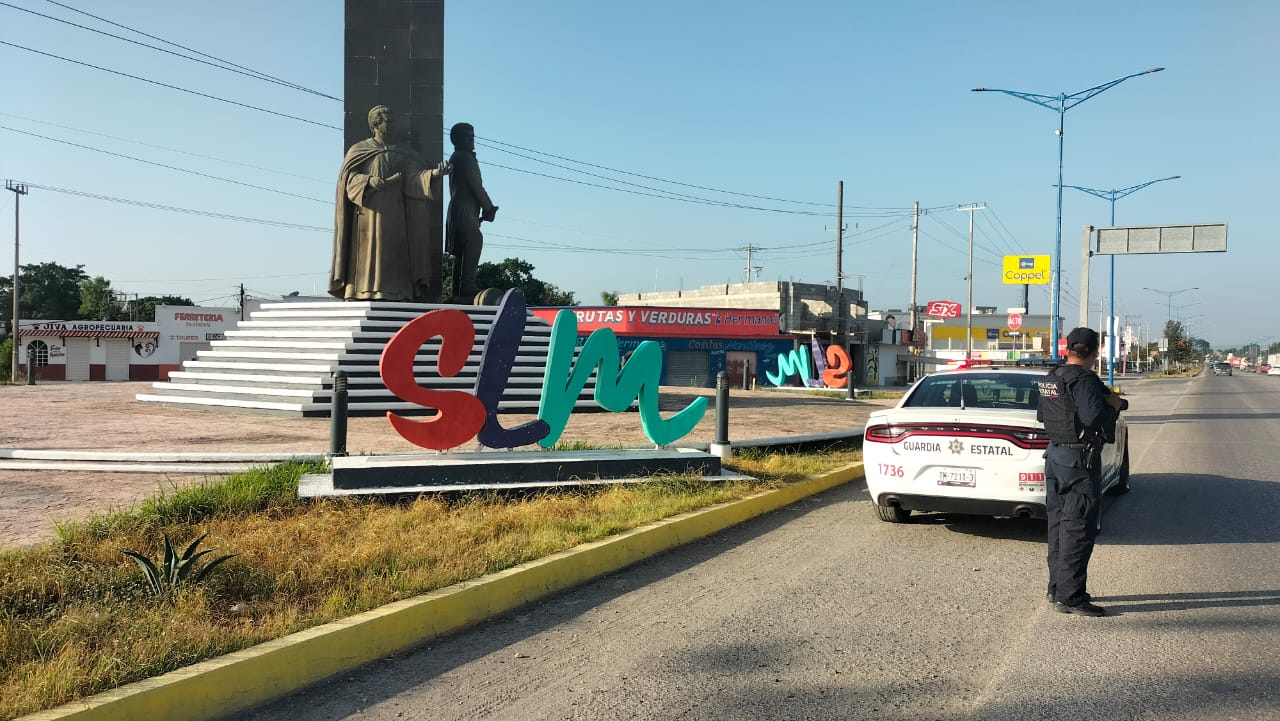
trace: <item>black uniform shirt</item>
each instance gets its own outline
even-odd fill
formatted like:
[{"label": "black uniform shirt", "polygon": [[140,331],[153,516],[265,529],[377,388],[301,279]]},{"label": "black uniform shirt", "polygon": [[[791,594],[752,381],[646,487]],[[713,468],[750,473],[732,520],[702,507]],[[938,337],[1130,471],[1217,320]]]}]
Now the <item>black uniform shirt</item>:
[{"label": "black uniform shirt", "polygon": [[1106,396],[1111,393],[1098,376],[1086,370],[1075,382],[1071,384],[1070,389],[1076,408],[1077,417],[1082,427],[1092,431],[1098,431],[1102,429],[1107,420],[1110,409],[1106,401]]}]

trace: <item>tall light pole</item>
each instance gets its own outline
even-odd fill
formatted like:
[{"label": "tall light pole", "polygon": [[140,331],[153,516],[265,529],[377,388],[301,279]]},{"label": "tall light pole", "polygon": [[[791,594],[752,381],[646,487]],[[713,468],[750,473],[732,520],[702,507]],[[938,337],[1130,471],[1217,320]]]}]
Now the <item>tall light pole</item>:
[{"label": "tall light pole", "polygon": [[[10,334],[12,340],[11,365],[11,381],[17,384],[19,375],[20,347],[19,320],[19,277],[20,273],[19,256],[19,231],[20,197],[28,193],[26,184],[18,183],[6,179],[5,188],[15,194],[14,259],[14,272],[12,282],[12,328]],[[28,373],[35,372],[29,368]]]},{"label": "tall light pole", "polygon": [[1064,119],[1066,111],[1128,79],[1165,70],[1161,66],[1122,77],[1112,81],[1070,94],[1061,93],[1056,96],[993,88],[974,88],[972,92],[1000,92],[1056,111],[1059,115],[1059,127],[1056,133],[1059,140],[1057,198],[1057,217],[1052,277],[1051,348],[1056,349],[1059,333],[1058,317],[1061,286],[1061,255],[1063,156]]},{"label": "tall light pole", "polygon": [[985,202],[958,206],[956,210],[969,213],[969,243],[968,276],[967,324],[965,366],[969,366],[972,356],[972,336],[973,324],[972,320],[973,310],[973,267],[974,245],[974,212],[986,208]]},{"label": "tall light pole", "polygon": [[[1164,178],[1158,179],[1121,189],[1103,190],[1071,185],[1064,186],[1072,188],[1109,201],[1111,208],[1110,225],[1115,228],[1115,201],[1156,183],[1180,178],[1182,176],[1171,176]],[[1110,256],[1110,268],[1108,318],[1115,319],[1115,254]],[[1108,386],[1115,386],[1114,375],[1115,344],[1113,339],[1108,344]],[[1114,335],[1114,319],[1108,325],[1108,336]]]},{"label": "tall light pole", "polygon": [[[1172,298],[1177,295],[1190,291],[1199,290],[1198,286],[1171,291],[1146,287],[1145,290],[1160,294],[1165,295],[1167,300],[1166,331],[1168,326],[1168,322],[1172,320]],[[1165,364],[1165,369],[1169,368],[1167,358]]]}]

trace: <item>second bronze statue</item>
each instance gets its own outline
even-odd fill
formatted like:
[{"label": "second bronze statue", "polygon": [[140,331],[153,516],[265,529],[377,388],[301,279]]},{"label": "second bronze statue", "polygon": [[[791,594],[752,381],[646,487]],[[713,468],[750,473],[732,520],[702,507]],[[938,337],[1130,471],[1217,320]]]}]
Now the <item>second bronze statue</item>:
[{"label": "second bronze statue", "polygon": [[484,188],[475,151],[475,135],[473,126],[467,123],[458,123],[451,127],[450,139],[455,149],[448,162],[451,169],[450,186],[450,197],[445,230],[445,251],[453,255],[452,302],[470,303],[477,292],[475,278],[483,243],[480,225],[483,221],[494,222],[498,208],[492,201]]}]

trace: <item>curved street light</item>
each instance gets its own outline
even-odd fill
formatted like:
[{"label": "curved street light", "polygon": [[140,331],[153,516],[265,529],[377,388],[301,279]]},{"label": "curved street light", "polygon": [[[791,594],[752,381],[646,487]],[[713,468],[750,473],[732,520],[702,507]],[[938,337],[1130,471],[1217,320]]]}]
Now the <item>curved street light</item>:
[{"label": "curved street light", "polygon": [[1054,110],[1059,114],[1059,127],[1056,132],[1059,141],[1057,197],[1057,216],[1052,277],[1051,345],[1056,355],[1056,346],[1059,335],[1059,326],[1058,322],[1061,287],[1061,242],[1062,220],[1063,156],[1064,118],[1067,111],[1089,99],[1131,78],[1162,71],[1164,67],[1158,67],[1125,76],[1109,82],[1070,94],[1061,93],[1054,96],[1003,89],[981,87],[972,89],[973,92],[998,92]]},{"label": "curved street light", "polygon": [[[1073,185],[1066,186],[1109,201],[1111,207],[1110,226],[1115,228],[1115,201],[1157,183],[1182,178],[1178,175],[1148,181],[1122,189],[1102,190]],[[1108,311],[1108,318],[1115,319],[1115,256],[1113,253],[1110,257],[1110,266]],[[1108,384],[1114,387],[1114,343],[1108,343]],[[1114,335],[1114,328],[1108,327],[1108,335]],[[1109,325],[1114,322],[1109,320]]]}]

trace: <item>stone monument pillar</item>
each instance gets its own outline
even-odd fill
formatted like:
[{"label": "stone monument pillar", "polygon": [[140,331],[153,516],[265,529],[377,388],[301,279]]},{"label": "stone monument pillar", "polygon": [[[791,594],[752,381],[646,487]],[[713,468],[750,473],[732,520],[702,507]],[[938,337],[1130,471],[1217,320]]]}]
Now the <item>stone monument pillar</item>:
[{"label": "stone monument pillar", "polygon": [[[394,124],[404,134],[398,141],[410,146],[431,165],[445,158],[443,128],[443,48],[444,0],[345,0],[344,99],[344,140],[339,155],[354,144],[369,137],[368,112],[374,106],[387,105],[395,111]],[[432,298],[440,299],[443,235],[443,203],[438,200],[430,204],[429,252],[433,269]],[[432,195],[438,199],[444,198],[439,179],[435,179]]]}]

